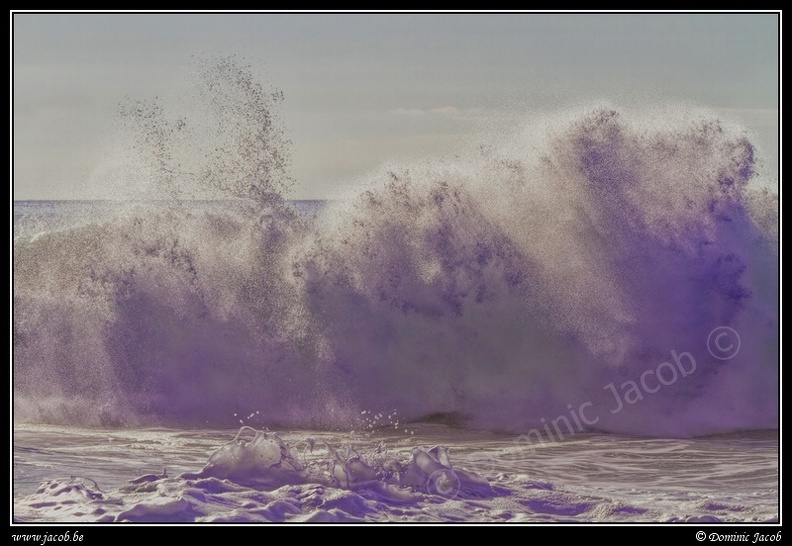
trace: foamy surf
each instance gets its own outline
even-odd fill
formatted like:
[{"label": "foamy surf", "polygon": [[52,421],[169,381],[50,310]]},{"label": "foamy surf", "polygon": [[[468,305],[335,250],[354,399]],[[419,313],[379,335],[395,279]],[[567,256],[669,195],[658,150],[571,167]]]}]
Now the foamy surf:
[{"label": "foamy surf", "polygon": [[[537,444],[530,449],[511,436],[464,432],[437,425],[421,425],[413,437],[384,432],[372,433],[289,432],[274,434],[243,427],[232,440],[233,431],[182,431],[162,430],[95,431],[52,427],[22,427],[15,434],[15,473],[48,476],[40,485],[31,483],[15,494],[15,518],[21,522],[455,522],[688,522],[771,521],[777,519],[777,436],[771,433],[690,440],[654,440],[585,434],[565,442]],[[31,452],[27,446],[41,446],[45,437],[49,453]],[[77,466],[81,467],[78,476],[67,477]]]}]

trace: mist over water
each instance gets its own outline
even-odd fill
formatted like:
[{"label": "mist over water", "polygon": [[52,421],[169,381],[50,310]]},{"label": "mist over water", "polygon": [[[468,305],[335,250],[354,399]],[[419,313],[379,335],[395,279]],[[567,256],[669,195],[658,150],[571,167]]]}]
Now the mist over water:
[{"label": "mist over water", "polygon": [[[387,164],[342,199],[326,203],[315,218],[301,213],[284,196],[293,182],[288,175],[289,144],[276,115],[281,95],[256,83],[249,69],[232,59],[209,59],[197,70],[194,116],[170,116],[157,101],[128,101],[119,112],[135,142],[130,150],[170,202],[120,204],[111,214],[80,213],[69,226],[14,237],[14,420],[93,426],[234,426],[239,416],[257,415],[252,424],[341,429],[360,426],[362,410],[398,415],[400,419],[439,418],[468,426],[523,432],[563,417],[577,429],[572,412],[588,402],[586,429],[656,436],[681,436],[778,427],[778,201],[761,172],[761,157],[745,132],[702,111],[679,107],[639,113],[601,105],[550,115],[461,155],[420,164]],[[739,351],[725,360],[712,352],[711,331],[726,326],[739,334]],[[240,199],[195,207],[187,199],[195,189],[202,196]]]}]

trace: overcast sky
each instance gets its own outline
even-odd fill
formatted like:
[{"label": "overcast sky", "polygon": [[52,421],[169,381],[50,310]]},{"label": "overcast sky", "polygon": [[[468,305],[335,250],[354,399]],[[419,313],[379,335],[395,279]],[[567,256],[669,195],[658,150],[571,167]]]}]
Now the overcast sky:
[{"label": "overcast sky", "polygon": [[740,120],[759,135],[759,145],[774,155],[778,137],[778,14],[566,14],[314,14],[54,14],[12,13],[13,37],[13,170],[15,199],[122,197],[124,185],[107,180],[116,150],[110,150],[118,105],[126,96],[143,99],[166,95],[185,85],[192,55],[238,55],[284,92],[282,116],[293,145],[293,173],[297,183],[294,198],[323,198],[386,160],[447,154],[498,119],[514,119],[524,112],[554,110],[598,99],[629,106],[680,101],[715,109]]}]

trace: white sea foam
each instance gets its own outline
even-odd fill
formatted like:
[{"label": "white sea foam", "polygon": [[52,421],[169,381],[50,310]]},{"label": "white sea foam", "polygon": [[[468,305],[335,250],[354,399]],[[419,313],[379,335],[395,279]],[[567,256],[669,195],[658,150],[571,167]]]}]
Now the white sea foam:
[{"label": "white sea foam", "polygon": [[[551,522],[767,521],[778,519],[777,436],[771,432],[688,440],[655,440],[585,434],[568,441],[544,443],[528,450],[508,436],[461,431],[437,425],[422,425],[414,437],[385,432],[369,433],[288,432],[281,435],[243,427],[232,441],[230,431],[127,430],[105,432],[56,427],[24,426],[16,430],[15,475],[22,477],[48,476],[39,484],[32,483],[15,492],[14,516],[17,521],[40,522],[341,522],[358,521],[381,522],[459,521],[470,522]],[[198,452],[211,452],[199,462]]]}]

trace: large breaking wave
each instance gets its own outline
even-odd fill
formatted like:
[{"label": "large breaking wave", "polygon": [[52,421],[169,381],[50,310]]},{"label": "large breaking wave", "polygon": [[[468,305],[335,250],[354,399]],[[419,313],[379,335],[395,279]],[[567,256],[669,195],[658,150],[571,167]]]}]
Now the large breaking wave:
[{"label": "large breaking wave", "polygon": [[[164,425],[233,426],[241,415],[255,417],[250,424],[340,428],[360,426],[362,411],[399,416],[403,420],[433,417],[467,425],[521,431],[563,421],[562,426],[661,436],[678,436],[778,426],[778,203],[761,175],[758,154],[745,131],[689,107],[639,113],[601,106],[553,115],[460,156],[415,164],[386,164],[341,200],[326,203],[316,218],[308,218],[282,197],[288,186],[288,147],[274,115],[280,97],[253,81],[248,70],[231,59],[207,63],[198,97],[210,112],[195,122],[186,117],[169,120],[157,103],[131,102],[122,112],[144,136],[138,150],[151,149],[146,167],[169,189],[200,185],[243,200],[194,207],[188,199],[117,207],[114,215],[77,220],[72,227],[15,237],[13,273],[14,418],[18,421],[104,426]],[[711,331],[719,326],[739,335],[739,352],[726,358],[713,352]]]}]

